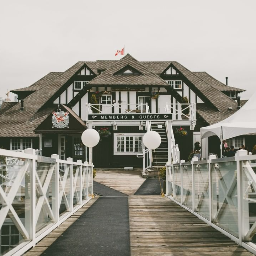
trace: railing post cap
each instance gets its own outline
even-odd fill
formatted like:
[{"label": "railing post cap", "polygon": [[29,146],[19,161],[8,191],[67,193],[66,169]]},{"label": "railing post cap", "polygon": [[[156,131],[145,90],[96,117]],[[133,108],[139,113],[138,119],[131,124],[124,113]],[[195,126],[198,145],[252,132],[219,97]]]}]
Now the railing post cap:
[{"label": "railing post cap", "polygon": [[243,149],[241,149],[236,152],[236,156],[244,156],[248,155],[248,151]]},{"label": "railing post cap", "polygon": [[185,163],[185,160],[180,160],[181,165],[183,163]]},{"label": "railing post cap", "polygon": [[82,160],[77,160],[78,165],[79,164],[82,164]]},{"label": "railing post cap", "polygon": [[53,154],[52,153],[51,158],[59,159],[59,155],[57,154]]},{"label": "railing post cap", "polygon": [[73,158],[69,157],[67,159],[68,162],[73,162]]},{"label": "railing post cap", "polygon": [[28,154],[32,154],[35,155],[35,149],[29,148],[28,148],[24,150],[24,153]]},{"label": "railing post cap", "polygon": [[217,158],[216,155],[209,155],[209,160],[216,159]]},{"label": "railing post cap", "polygon": [[199,160],[197,156],[194,156],[191,161],[192,162],[198,161]]}]

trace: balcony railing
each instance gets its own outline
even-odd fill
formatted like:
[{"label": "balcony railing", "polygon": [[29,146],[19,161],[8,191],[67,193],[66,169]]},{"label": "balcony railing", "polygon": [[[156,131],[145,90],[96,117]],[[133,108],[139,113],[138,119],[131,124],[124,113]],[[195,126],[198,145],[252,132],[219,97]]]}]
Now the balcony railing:
[{"label": "balcony railing", "polygon": [[167,165],[166,176],[166,194],[177,203],[207,223],[231,238],[233,240],[255,254],[256,250],[255,240],[256,226],[256,156],[242,155],[240,150],[235,157],[224,158],[220,159],[211,159],[207,161],[197,161],[171,165]]},{"label": "balcony railing", "polygon": [[59,159],[57,155],[52,155],[52,158],[39,156],[35,154],[35,150],[29,149],[24,152],[17,152],[0,149],[0,228],[1,232],[0,247],[0,255],[21,255],[27,250],[34,245],[64,221],[87,202],[89,201],[93,193],[93,165],[80,162],[82,161],[73,162],[71,158],[66,161]]},{"label": "balcony railing", "polygon": [[[156,111],[152,111],[148,105],[149,104],[121,104],[117,103],[113,104],[89,104],[91,103],[87,104],[88,114],[116,114],[139,113],[156,113]],[[175,104],[166,104],[165,108],[159,109],[158,113],[161,114],[172,114],[172,120],[177,121],[191,121],[193,127],[195,125],[196,119],[196,104],[194,103],[177,103]]]}]

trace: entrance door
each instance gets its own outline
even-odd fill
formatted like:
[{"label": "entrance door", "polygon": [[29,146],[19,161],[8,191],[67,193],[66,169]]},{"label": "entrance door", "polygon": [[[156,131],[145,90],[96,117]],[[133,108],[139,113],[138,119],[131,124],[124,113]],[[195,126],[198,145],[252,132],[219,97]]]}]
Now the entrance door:
[{"label": "entrance door", "polygon": [[152,99],[148,96],[139,96],[138,99],[139,108],[138,109],[142,112],[140,113],[145,113],[146,111],[146,105],[147,103],[150,108],[150,99]]}]

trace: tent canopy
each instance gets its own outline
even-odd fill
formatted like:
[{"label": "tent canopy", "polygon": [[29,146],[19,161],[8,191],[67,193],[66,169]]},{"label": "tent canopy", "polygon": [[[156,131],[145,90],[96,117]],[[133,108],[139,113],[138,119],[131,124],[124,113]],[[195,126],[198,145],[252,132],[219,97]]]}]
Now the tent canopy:
[{"label": "tent canopy", "polygon": [[253,95],[242,108],[229,117],[225,119],[220,122],[200,129],[202,139],[205,138],[215,135],[216,135],[221,139],[223,140],[238,136],[252,133],[256,133],[256,93],[253,94]]}]

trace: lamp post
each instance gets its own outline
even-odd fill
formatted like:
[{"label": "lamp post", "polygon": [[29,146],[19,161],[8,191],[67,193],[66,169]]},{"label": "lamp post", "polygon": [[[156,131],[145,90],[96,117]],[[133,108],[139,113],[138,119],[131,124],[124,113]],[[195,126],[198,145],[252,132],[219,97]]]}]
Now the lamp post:
[{"label": "lamp post", "polygon": [[92,164],[92,148],[98,144],[100,139],[99,133],[94,129],[86,129],[82,134],[81,139],[83,143],[86,147],[89,147],[89,164]]},{"label": "lamp post", "polygon": [[[149,152],[150,166],[152,162],[152,150],[153,150],[159,147],[161,143],[161,136],[155,131],[148,131],[143,137],[142,141],[143,141],[144,146],[148,148],[149,150]],[[144,177],[146,168],[145,165],[145,159],[146,153],[144,148],[143,150],[143,172],[142,174]]]}]

